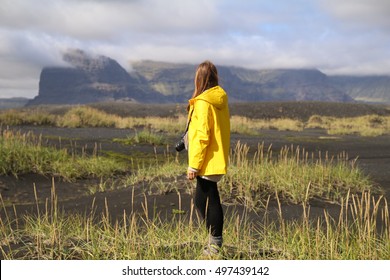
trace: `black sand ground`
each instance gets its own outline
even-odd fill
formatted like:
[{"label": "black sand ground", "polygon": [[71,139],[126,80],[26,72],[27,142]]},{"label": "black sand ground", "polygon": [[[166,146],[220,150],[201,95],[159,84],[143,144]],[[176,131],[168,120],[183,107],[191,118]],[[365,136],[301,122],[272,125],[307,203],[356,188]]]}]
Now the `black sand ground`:
[{"label": "black sand ground", "polygon": [[[15,218],[15,214],[20,217],[25,213],[33,213],[37,210],[34,192],[35,185],[39,200],[43,202],[50,199],[52,187],[54,182],[59,207],[66,213],[79,213],[88,215],[93,210],[97,216],[107,209],[113,220],[123,217],[124,212],[128,214],[134,211],[144,212],[145,200],[147,203],[150,216],[157,214],[163,217],[170,217],[174,211],[180,209],[190,211],[193,196],[185,190],[184,186],[189,184],[184,177],[185,171],[183,169],[183,176],[176,181],[180,193],[173,192],[162,195],[148,195],[138,186],[129,186],[125,188],[92,194],[88,194],[88,189],[91,184],[99,184],[99,179],[85,179],[74,182],[65,182],[57,178],[51,178],[33,174],[26,174],[19,177],[5,176],[0,176],[0,187],[2,199],[8,207],[0,211],[3,218],[6,211],[9,218]],[[258,143],[264,143],[267,148],[271,143],[275,154],[285,145],[300,146],[310,153],[328,152],[329,156],[336,156],[342,152],[346,152],[351,159],[358,158],[357,162],[359,167],[377,184],[384,190],[386,198],[390,199],[390,136],[370,137],[351,136],[329,137],[321,130],[306,130],[302,132],[282,132],[274,130],[260,132],[259,136],[232,135],[232,146],[238,141],[249,144],[252,151],[256,151]],[[128,146],[112,141],[113,138],[125,138],[133,131],[108,128],[76,128],[30,127],[18,127],[12,128],[23,132],[30,131],[47,139],[47,144],[59,147],[71,146],[77,149],[85,148],[91,152],[93,148],[97,146],[101,152],[113,152],[118,154],[147,156],[154,157],[154,148],[150,145],[144,145]],[[323,214],[324,209],[337,215],[340,206],[320,201],[311,201],[311,217],[316,217]],[[283,216],[287,219],[299,219],[302,214],[302,205],[283,205]],[[226,213],[242,214],[246,210],[240,205],[233,206],[225,204],[224,208]],[[278,206],[272,202],[268,210],[271,219],[277,217]],[[254,219],[262,217],[262,211],[249,215]],[[167,147],[158,147],[156,152],[162,154]],[[176,139],[170,139],[173,144]]]}]

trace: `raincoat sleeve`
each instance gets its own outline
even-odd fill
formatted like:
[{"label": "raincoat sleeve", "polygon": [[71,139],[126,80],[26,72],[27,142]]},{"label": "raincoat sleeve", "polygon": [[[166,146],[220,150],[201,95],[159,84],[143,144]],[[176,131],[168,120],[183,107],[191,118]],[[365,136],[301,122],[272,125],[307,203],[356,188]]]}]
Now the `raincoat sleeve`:
[{"label": "raincoat sleeve", "polygon": [[210,127],[211,113],[209,109],[210,104],[207,102],[202,100],[198,100],[194,105],[194,112],[191,119],[189,139],[189,167],[195,169],[200,170],[203,164],[206,154],[207,148],[209,144],[210,134]]}]

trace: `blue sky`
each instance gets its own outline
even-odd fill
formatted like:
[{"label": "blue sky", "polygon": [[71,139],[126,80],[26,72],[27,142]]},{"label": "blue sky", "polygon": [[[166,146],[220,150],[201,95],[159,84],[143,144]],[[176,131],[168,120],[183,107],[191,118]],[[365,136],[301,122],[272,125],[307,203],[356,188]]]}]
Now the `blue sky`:
[{"label": "blue sky", "polygon": [[256,69],[281,68],[316,68],[327,74],[376,75],[390,75],[390,0],[384,0],[215,0],[19,0],[0,0],[0,97],[12,97],[16,96],[33,97],[38,93],[39,76],[43,67],[65,65],[61,58],[63,51],[69,48],[79,48],[94,54],[101,54],[114,58],[127,70],[131,70],[131,61],[146,59],[171,62],[199,63],[207,58],[221,65],[232,65]]}]

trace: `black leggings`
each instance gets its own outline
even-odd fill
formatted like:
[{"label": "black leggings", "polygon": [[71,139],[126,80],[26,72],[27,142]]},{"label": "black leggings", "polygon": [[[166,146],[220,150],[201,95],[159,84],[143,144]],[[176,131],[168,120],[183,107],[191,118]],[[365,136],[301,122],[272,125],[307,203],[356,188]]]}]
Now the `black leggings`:
[{"label": "black leggings", "polygon": [[195,204],[203,219],[205,219],[207,228],[210,232],[212,236],[219,237],[217,236],[222,236],[223,225],[223,221],[224,217],[219,194],[217,187],[217,183],[209,180],[204,179],[198,176],[197,178],[197,182],[195,198]]}]

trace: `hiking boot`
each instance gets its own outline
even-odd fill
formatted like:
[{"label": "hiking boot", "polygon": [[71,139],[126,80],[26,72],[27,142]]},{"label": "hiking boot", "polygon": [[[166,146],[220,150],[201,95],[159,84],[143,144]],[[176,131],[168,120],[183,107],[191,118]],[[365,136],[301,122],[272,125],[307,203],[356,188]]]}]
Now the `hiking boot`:
[{"label": "hiking boot", "polygon": [[203,253],[207,256],[215,256],[219,254],[221,250],[222,244],[223,241],[222,236],[217,236],[217,237],[210,235],[209,239],[209,243],[204,249]]},{"label": "hiking boot", "polygon": [[221,246],[219,246],[215,244],[211,244],[207,246],[206,245],[203,251],[203,255],[208,256],[210,257],[219,255],[219,254],[221,250]]}]

